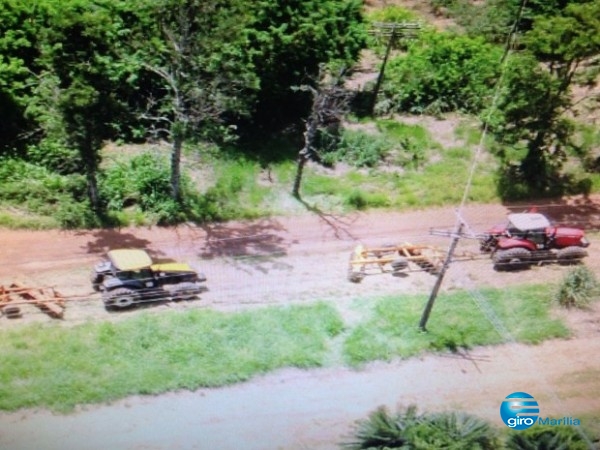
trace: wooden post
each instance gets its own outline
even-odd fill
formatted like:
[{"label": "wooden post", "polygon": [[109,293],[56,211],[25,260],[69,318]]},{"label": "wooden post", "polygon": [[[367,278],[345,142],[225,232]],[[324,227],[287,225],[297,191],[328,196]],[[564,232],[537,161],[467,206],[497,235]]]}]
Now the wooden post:
[{"label": "wooden post", "polygon": [[381,68],[379,72],[378,76],[374,90],[372,94],[372,99],[370,109],[371,114],[373,114],[376,105],[378,94],[382,84],[384,75],[385,68],[390,55],[393,44],[396,38],[396,32],[397,28],[395,23],[392,27],[392,29]]},{"label": "wooden post", "polygon": [[442,282],[446,271],[450,264],[452,259],[452,257],[458,243],[463,228],[463,224],[461,221],[457,228],[447,254],[444,262],[441,268],[434,286],[422,315],[419,326],[422,331],[426,331],[426,325]]},{"label": "wooden post", "polygon": [[376,22],[372,25],[374,29],[369,33],[380,35],[387,36],[389,32],[389,39],[387,45],[385,54],[372,95],[370,109],[371,114],[373,114],[379,92],[383,82],[385,69],[392,49],[397,38],[401,37],[409,39],[415,37],[421,26],[418,22],[413,23],[407,22],[396,23]]}]

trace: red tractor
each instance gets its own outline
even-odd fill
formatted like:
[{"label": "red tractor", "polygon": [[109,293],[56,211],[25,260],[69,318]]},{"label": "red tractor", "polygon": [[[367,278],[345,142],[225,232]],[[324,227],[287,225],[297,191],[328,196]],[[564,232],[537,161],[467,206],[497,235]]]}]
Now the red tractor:
[{"label": "red tractor", "polygon": [[553,226],[544,214],[534,213],[517,213],[508,215],[508,222],[502,225],[495,226],[484,235],[481,240],[481,251],[486,252],[491,252],[495,270],[507,270],[526,267],[535,262],[557,261],[561,263],[577,263],[587,256],[586,247],[590,246],[582,230],[577,228]]}]

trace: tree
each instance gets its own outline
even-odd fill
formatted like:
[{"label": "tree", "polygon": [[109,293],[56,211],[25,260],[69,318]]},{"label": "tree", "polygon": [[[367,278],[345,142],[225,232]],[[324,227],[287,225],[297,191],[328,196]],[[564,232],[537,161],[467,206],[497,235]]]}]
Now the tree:
[{"label": "tree", "polygon": [[171,187],[173,200],[181,201],[181,157],[184,140],[200,135],[211,136],[211,131],[217,130],[222,137],[224,130],[220,127],[227,113],[233,116],[246,114],[252,90],[258,85],[250,63],[242,50],[243,34],[245,20],[242,5],[234,0],[164,0],[148,2],[141,13],[143,27],[137,30],[133,63],[141,66],[156,77],[164,92],[147,91],[148,109],[143,116],[159,132],[167,136],[172,143],[171,162]]},{"label": "tree", "polygon": [[575,84],[583,62],[600,54],[600,1],[570,4],[557,16],[539,16],[535,19],[532,30],[526,34],[523,40],[528,53],[517,56],[506,72],[505,91],[498,105],[500,116],[495,132],[501,142],[513,145],[523,145],[526,150],[520,164],[518,177],[528,186],[530,192],[540,194],[553,194],[552,185],[560,182],[558,172],[566,156],[566,151],[572,144],[573,127],[566,114],[572,106],[571,88]]},{"label": "tree", "polygon": [[104,141],[116,136],[114,124],[119,122],[125,108],[122,92],[127,85],[124,81],[127,71],[120,63],[117,51],[121,42],[126,36],[126,31],[115,8],[120,3],[116,0],[99,0],[93,3],[85,0],[73,0],[60,3],[60,8],[53,9],[49,22],[49,26],[42,38],[41,60],[45,71],[41,76],[51,80],[52,87],[46,91],[57,103],[56,109],[60,116],[67,144],[78,152],[87,181],[89,202],[96,212],[101,208],[97,182],[97,173],[100,160],[99,151]]},{"label": "tree", "polygon": [[0,154],[13,150],[17,148],[22,149],[35,131],[35,121],[27,117],[26,108],[34,95],[33,91],[36,84],[36,76],[40,70],[37,61],[39,57],[39,39],[41,32],[45,27],[48,13],[44,5],[36,1],[26,2],[18,0],[3,0],[0,4],[0,101],[2,116],[0,123]]},{"label": "tree", "polygon": [[317,88],[305,84],[297,89],[311,92],[312,98],[312,104],[310,114],[305,124],[304,139],[304,147],[298,152],[296,173],[292,190],[292,195],[299,199],[304,167],[309,160],[319,160],[317,141],[320,133],[335,132],[339,126],[342,117],[348,110],[350,94],[343,86],[344,70],[337,76],[332,77],[326,70],[322,65]]},{"label": "tree", "polygon": [[498,63],[501,57],[502,50],[497,46],[487,43],[483,38],[476,38],[449,32],[424,32],[417,41],[410,45],[407,53],[394,58],[389,62],[383,89],[384,99],[380,108],[390,111],[407,111],[413,113],[430,113],[437,114],[453,111],[460,111],[470,113],[478,113],[489,103],[493,94],[493,87],[499,75]]},{"label": "tree", "polygon": [[272,129],[292,123],[306,116],[312,102],[311,96],[305,91],[293,90],[289,87],[309,84],[319,77],[320,64],[337,61],[340,66],[351,66],[358,58],[361,50],[366,46],[367,34],[363,16],[363,2],[359,0],[258,0],[247,6],[250,20],[248,25],[246,51],[251,56],[260,84],[252,126],[258,126],[260,133],[266,127]]},{"label": "tree", "polygon": [[445,3],[449,13],[456,21],[460,25],[466,30],[467,34],[481,37],[492,43],[505,44],[511,32],[516,31],[523,33],[531,30],[536,17],[544,16],[548,17],[560,15],[563,9],[571,3],[580,3],[582,0],[530,0],[526,1],[520,0],[487,0],[480,2],[473,2],[469,0],[436,0],[436,3]]}]

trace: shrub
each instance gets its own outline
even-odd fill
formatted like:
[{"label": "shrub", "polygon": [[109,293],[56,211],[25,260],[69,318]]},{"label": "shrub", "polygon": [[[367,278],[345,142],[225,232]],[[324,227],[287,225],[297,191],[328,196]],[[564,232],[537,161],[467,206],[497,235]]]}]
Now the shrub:
[{"label": "shrub", "polygon": [[[382,8],[378,8],[370,12],[367,17],[370,22],[375,23],[379,22],[388,23],[403,23],[407,22],[412,23],[419,22],[420,17],[414,12],[408,9],[394,5],[390,5]],[[382,57],[389,42],[389,36],[378,34],[373,34],[369,40],[368,45]],[[391,44],[397,49],[405,50],[410,37],[403,38],[402,34],[399,33]]]},{"label": "shrub", "polygon": [[137,205],[144,211],[151,211],[163,201],[170,198],[170,174],[167,160],[151,153],[145,153],[134,157],[127,161],[116,163],[100,175],[100,189],[106,205],[109,210],[119,210],[128,206]]},{"label": "shrub", "polygon": [[388,140],[399,143],[399,152],[395,159],[395,163],[404,167],[408,167],[416,169],[423,165],[426,159],[426,155],[429,150],[433,148],[439,148],[440,146],[431,136],[427,129],[420,125],[407,124],[396,120],[385,119],[376,121],[378,128]]},{"label": "shrub", "polygon": [[499,448],[499,440],[497,434],[490,424],[480,418],[461,412],[426,413],[418,415],[416,406],[413,405],[392,415],[382,406],[369,415],[368,419],[359,423],[354,434],[355,440],[342,445],[351,450],[376,449],[413,449],[418,450],[455,449],[490,450]]},{"label": "shrub", "polygon": [[502,49],[486,43],[481,39],[445,32],[423,32],[421,37],[417,42],[410,46],[407,54],[390,60],[382,92],[387,111],[392,112],[401,112],[439,114],[452,111],[461,111],[471,113],[478,113],[489,104],[493,86],[499,74],[499,65]]},{"label": "shrub", "polygon": [[408,435],[409,430],[417,425],[421,422],[421,418],[417,413],[417,408],[414,406],[409,406],[406,410],[393,415],[384,407],[380,407],[369,415],[368,419],[359,422],[356,427],[353,441],[342,444],[343,447],[352,450],[408,448],[410,441]]},{"label": "shrub", "polygon": [[418,449],[451,449],[494,450],[499,448],[499,440],[497,434],[490,424],[478,417],[462,412],[452,411],[425,415],[421,423],[417,426],[412,434],[413,448]]},{"label": "shrub", "polygon": [[257,185],[255,181],[260,170],[259,165],[243,158],[239,158],[235,161],[229,161],[225,164],[216,168],[217,176],[217,182],[201,194],[189,191],[186,196],[186,210],[195,221],[220,221],[236,219],[251,219],[259,217],[264,214],[260,209],[260,204],[268,189]]},{"label": "shrub", "polygon": [[561,282],[555,297],[557,302],[563,307],[568,308],[576,307],[577,308],[583,308],[587,307],[598,293],[598,282],[595,275],[590,269],[585,266],[579,266],[569,271],[565,276]]},{"label": "shrub", "polygon": [[509,450],[527,450],[550,449],[585,450],[592,448],[581,433],[574,428],[569,426],[545,426],[538,425],[516,433],[512,433],[508,436],[505,447]]},{"label": "shrub", "polygon": [[86,185],[84,177],[79,175],[70,175],[66,176],[51,172],[44,167],[16,159],[4,159],[0,164],[0,200],[13,205],[22,210],[42,216],[53,217],[62,227],[69,228],[88,227],[95,223],[86,198]]},{"label": "shrub", "polygon": [[362,210],[368,207],[380,208],[390,206],[391,202],[389,198],[383,193],[372,193],[364,192],[359,189],[354,189],[349,193],[344,202],[348,206],[357,210]]},{"label": "shrub", "polygon": [[394,5],[391,5],[376,9],[369,13],[368,19],[373,22],[390,22],[394,23],[409,22],[416,22],[420,18],[415,12],[405,8]]},{"label": "shrub", "polygon": [[42,179],[50,176],[50,172],[43,167],[23,161],[24,160],[9,158],[2,158],[0,161],[0,183],[5,184],[3,183],[37,179]]},{"label": "shrub", "polygon": [[531,197],[530,189],[527,183],[524,179],[521,171],[518,165],[512,164],[503,164],[498,170],[496,178],[496,187],[498,196],[504,200],[523,200]]},{"label": "shrub", "polygon": [[87,202],[82,202],[78,203],[70,199],[64,199],[63,201],[59,202],[57,212],[53,215],[63,229],[72,229],[91,228],[100,225],[99,221]]},{"label": "shrub", "polygon": [[[170,167],[168,160],[153,153],[148,152],[136,156],[125,162],[120,162],[109,168],[100,176],[100,188],[102,197],[109,213],[113,213],[128,207],[135,206],[150,216],[153,222],[163,225],[178,223],[186,219],[185,209],[186,205],[174,201],[171,196]],[[189,182],[186,177],[182,176],[182,189],[185,198],[189,190]]]},{"label": "shrub", "polygon": [[345,130],[342,134],[335,151],[326,153],[323,157],[324,162],[330,164],[343,161],[355,167],[373,167],[379,164],[382,159],[388,154],[392,147],[392,145],[388,140],[381,136],[360,131]]},{"label": "shrub", "polygon": [[80,172],[83,170],[81,158],[77,151],[69,148],[64,143],[48,139],[41,142],[37,145],[30,146],[26,151],[30,161],[60,174],[70,174]]}]

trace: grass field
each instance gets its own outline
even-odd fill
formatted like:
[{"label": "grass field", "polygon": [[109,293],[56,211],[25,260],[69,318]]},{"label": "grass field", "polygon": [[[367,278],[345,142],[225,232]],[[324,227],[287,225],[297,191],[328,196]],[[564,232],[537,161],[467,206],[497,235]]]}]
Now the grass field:
[{"label": "grass field", "polygon": [[470,291],[458,291],[441,296],[436,302],[435,309],[427,325],[428,332],[424,333],[417,328],[427,296],[415,295],[401,297],[388,297],[377,300],[368,317],[351,331],[345,342],[344,351],[347,363],[354,366],[377,359],[388,360],[397,357],[407,358],[429,351],[455,351],[481,345],[499,344],[505,341],[504,330],[495,329],[477,302],[484,302],[485,311],[497,318],[499,323],[507,324],[511,338],[515,341],[533,344],[552,338],[566,338],[570,333],[561,321],[551,317],[552,289],[547,286],[517,286],[505,290],[491,289],[483,290],[475,299]]},{"label": "grass field", "polygon": [[[426,333],[419,332],[417,324],[426,296],[415,296],[357,299],[355,303],[364,319],[352,327],[343,323],[341,311],[332,303],[320,302],[305,306],[271,307],[246,312],[226,313],[204,310],[181,312],[166,312],[159,315],[145,314],[118,322],[89,323],[69,328],[54,325],[34,326],[0,331],[0,410],[40,407],[67,412],[79,404],[101,403],[137,394],[155,394],[183,389],[219,386],[247,380],[254,376],[285,367],[312,368],[342,363],[358,366],[369,361],[408,357],[432,351],[454,351],[461,348],[500,343],[503,339],[477,308],[467,292],[458,291],[439,298]],[[517,341],[531,343],[568,336],[570,332],[561,321],[551,318],[548,286],[527,286],[500,290],[489,289],[484,293],[494,313],[511,327],[510,331]]]}]

